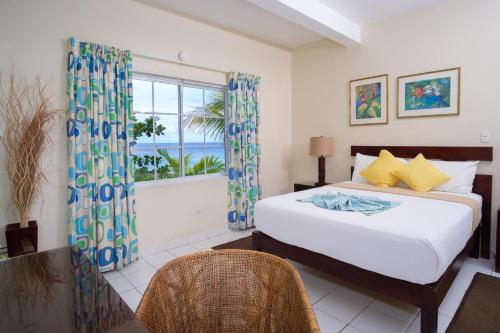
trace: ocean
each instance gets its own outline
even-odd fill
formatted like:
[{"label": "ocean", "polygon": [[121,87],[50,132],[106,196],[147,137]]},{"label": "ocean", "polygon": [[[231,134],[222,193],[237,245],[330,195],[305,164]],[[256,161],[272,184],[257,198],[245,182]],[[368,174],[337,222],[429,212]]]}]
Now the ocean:
[{"label": "ocean", "polygon": [[[203,142],[199,143],[185,143],[184,148],[184,155],[191,153],[191,157],[189,165],[190,166],[194,165],[197,162],[202,159],[205,154],[205,149],[203,146]],[[223,143],[206,143],[206,152],[207,156],[211,155],[216,156],[220,160],[224,162],[225,160],[225,149]],[[155,147],[153,143],[136,143],[134,150],[134,155],[141,157],[145,155],[153,155]],[[156,149],[166,149],[171,157],[179,158],[180,153],[179,148],[171,148],[176,146],[176,144],[167,144],[164,143],[160,144],[156,144]]]}]

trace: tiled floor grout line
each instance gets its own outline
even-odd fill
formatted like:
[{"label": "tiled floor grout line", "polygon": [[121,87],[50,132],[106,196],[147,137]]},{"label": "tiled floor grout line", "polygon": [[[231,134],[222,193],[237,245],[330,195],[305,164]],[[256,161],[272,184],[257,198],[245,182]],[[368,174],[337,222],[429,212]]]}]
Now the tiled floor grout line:
[{"label": "tiled floor grout line", "polygon": [[[346,325],[337,333],[339,333],[345,329],[350,324],[343,322],[345,321],[341,320],[333,315],[330,314],[320,309],[316,308],[315,309],[313,305],[313,310],[315,313],[315,317],[316,315],[316,311],[318,311],[322,313],[339,321]],[[321,327],[320,328],[321,330]]]},{"label": "tiled floor grout line", "polygon": [[408,331],[410,328],[417,320],[418,319],[421,312],[421,310],[419,307],[419,311],[415,317],[410,324],[410,325],[406,331]]},{"label": "tiled floor grout line", "polygon": [[337,333],[340,333],[344,331],[345,329],[349,327],[349,324],[347,324]]},{"label": "tiled floor grout line", "polygon": [[330,295],[334,291],[338,288],[336,286],[335,288],[328,292],[323,296],[318,299],[318,300],[312,304],[313,308],[314,306],[315,305],[323,299]]},{"label": "tiled floor grout line", "polygon": [[[352,324],[351,323],[363,313],[370,305],[371,304],[375,301],[375,298],[372,298],[372,300],[357,314],[348,324],[348,326]],[[358,331],[362,331],[354,326],[352,327],[355,327]]]},{"label": "tiled floor grout line", "polygon": [[[386,316],[391,318],[392,319],[400,322],[408,326],[405,331],[406,332],[412,325],[416,318],[418,318],[420,312],[417,313],[410,323],[406,322],[403,320],[393,315],[387,313],[378,309],[374,308],[372,308],[372,310],[377,312],[378,313]],[[373,302],[378,299],[374,298],[372,302]]]},{"label": "tiled floor grout line", "polygon": [[[155,269],[157,269],[155,267],[148,262],[146,258],[159,253],[166,252],[173,256],[177,258],[178,256],[169,251],[186,246],[190,246],[199,251],[209,251],[207,250],[201,250],[192,245],[208,240],[214,241],[217,244],[213,245],[216,246],[224,243],[218,243],[218,242],[214,240],[214,238],[229,234],[230,233],[234,231],[229,231],[228,232],[210,237],[208,236],[195,242],[190,242],[175,247],[150,254],[148,256],[142,257],[141,258],[145,261],[151,266]],[[229,241],[233,241],[250,236],[250,235],[243,234],[238,237],[239,238],[234,237],[234,239]]]}]

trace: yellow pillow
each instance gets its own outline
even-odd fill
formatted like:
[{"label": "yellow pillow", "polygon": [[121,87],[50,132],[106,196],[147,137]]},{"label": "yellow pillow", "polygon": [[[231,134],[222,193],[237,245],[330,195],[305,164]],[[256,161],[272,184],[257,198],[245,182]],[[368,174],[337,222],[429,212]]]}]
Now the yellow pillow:
[{"label": "yellow pillow", "polygon": [[422,154],[418,154],[415,158],[402,168],[393,173],[404,182],[413,190],[422,192],[426,192],[436,187],[445,183],[450,180],[450,177],[442,172],[430,163]]},{"label": "yellow pillow", "polygon": [[393,174],[394,172],[402,168],[404,164],[396,158],[387,150],[382,150],[379,155],[379,157],[374,161],[365,169],[359,173],[369,182],[374,185],[382,187],[390,187],[394,186],[399,182],[399,178]]}]

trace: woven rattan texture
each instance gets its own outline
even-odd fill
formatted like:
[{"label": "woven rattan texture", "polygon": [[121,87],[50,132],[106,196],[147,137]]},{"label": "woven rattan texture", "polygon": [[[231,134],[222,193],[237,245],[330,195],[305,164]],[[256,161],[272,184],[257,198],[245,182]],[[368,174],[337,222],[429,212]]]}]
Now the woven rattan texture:
[{"label": "woven rattan texture", "polygon": [[244,250],[220,250],[193,254],[179,258],[168,263],[158,270],[152,279],[138,307],[136,315],[151,332],[191,332],[195,333],[202,332],[276,332],[299,333],[320,332],[312,307],[300,276],[296,269],[283,259],[266,253]]}]

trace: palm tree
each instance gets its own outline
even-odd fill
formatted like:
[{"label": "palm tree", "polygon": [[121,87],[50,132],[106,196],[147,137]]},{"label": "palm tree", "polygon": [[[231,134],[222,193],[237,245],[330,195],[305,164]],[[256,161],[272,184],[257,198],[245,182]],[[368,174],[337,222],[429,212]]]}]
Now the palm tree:
[{"label": "palm tree", "polygon": [[[192,155],[192,153],[188,153],[183,157],[185,176],[189,176],[205,174],[205,166],[206,168],[206,174],[222,172],[225,170],[225,163],[215,156],[206,156],[201,159],[192,166],[190,166]],[[179,177],[181,173],[180,164],[180,158],[171,157],[166,149],[158,149],[158,154],[165,159],[166,165],[158,167],[157,172],[161,178],[170,178]]]},{"label": "palm tree", "polygon": [[206,168],[206,172],[207,174],[224,172],[225,168],[225,166],[224,162],[219,159],[218,157],[211,155],[210,156],[206,156],[201,159],[196,163],[192,166],[193,174],[197,175],[206,173],[205,172],[205,166]]},{"label": "palm tree", "polygon": [[[157,149],[158,154],[165,159],[167,165],[158,167],[157,172],[163,176],[162,178],[170,178],[179,177],[181,174],[180,163],[180,159],[170,156],[167,150],[162,148],[163,149]],[[183,160],[186,171],[186,166],[188,166],[191,160],[191,153],[189,153],[184,156]],[[189,173],[185,172],[186,176]]]},{"label": "palm tree", "polygon": [[205,107],[199,107],[191,114],[186,119],[185,127],[192,129],[199,134],[203,134],[205,130],[205,135],[221,141],[224,136],[225,129],[224,118],[224,109],[225,103],[224,92],[220,89],[215,91],[210,91],[208,95],[208,102]]}]

